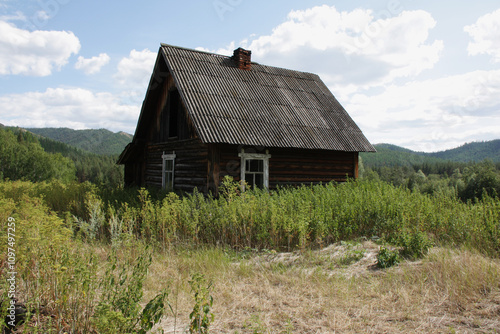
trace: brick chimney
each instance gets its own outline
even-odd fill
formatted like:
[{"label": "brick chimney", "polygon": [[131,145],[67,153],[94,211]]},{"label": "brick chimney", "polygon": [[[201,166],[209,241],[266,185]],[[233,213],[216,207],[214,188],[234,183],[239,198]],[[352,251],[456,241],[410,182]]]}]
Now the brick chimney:
[{"label": "brick chimney", "polygon": [[251,68],[251,52],[250,50],[246,50],[240,47],[234,51],[232,58],[235,63],[239,69],[246,70],[250,70]]}]

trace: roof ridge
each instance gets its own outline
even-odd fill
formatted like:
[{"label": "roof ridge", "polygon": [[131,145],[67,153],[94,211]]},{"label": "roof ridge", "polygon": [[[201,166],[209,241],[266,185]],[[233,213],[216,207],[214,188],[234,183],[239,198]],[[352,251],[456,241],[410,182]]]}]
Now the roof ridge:
[{"label": "roof ridge", "polygon": [[228,56],[212,52],[190,48],[182,47],[164,43],[161,43],[160,47],[168,47],[183,50],[193,52],[201,53],[214,56],[225,58],[231,58],[231,56]]},{"label": "roof ridge", "polygon": [[[160,43],[162,47],[166,47],[178,49],[187,51],[200,53],[213,56],[223,58],[230,59],[233,57],[216,53],[208,51],[193,49],[194,48],[189,48],[177,46],[165,43]],[[253,61],[251,61],[252,64],[257,65],[268,68],[272,68],[274,69],[281,70],[289,72],[294,72],[306,74],[314,76],[319,78],[319,75],[315,73],[307,71],[298,70],[294,70],[289,68],[278,66],[269,65],[263,64]],[[286,75],[289,77],[294,77],[296,76],[292,76]],[[283,76],[285,75],[281,74],[279,74]]]}]

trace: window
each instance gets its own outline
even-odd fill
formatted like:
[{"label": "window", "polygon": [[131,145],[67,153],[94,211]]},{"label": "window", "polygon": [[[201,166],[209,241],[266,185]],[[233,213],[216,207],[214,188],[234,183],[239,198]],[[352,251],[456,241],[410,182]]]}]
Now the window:
[{"label": "window", "polygon": [[176,156],[174,151],[172,154],[167,154],[163,153],[162,158],[163,163],[162,164],[162,188],[167,190],[169,191],[173,191],[174,181],[174,176],[175,158]]},{"label": "window", "polygon": [[266,150],[266,154],[250,153],[245,153],[243,149],[239,155],[241,159],[241,180],[244,180],[250,187],[255,188],[269,188],[269,160],[270,156]]},{"label": "window", "polygon": [[169,92],[168,96],[167,101],[164,106],[160,116],[160,120],[159,129],[157,137],[160,142],[165,142],[170,139],[178,137],[179,133],[179,115],[182,111],[182,107],[180,96],[178,90],[174,89]]},{"label": "window", "polygon": [[169,119],[168,138],[178,137],[178,115],[181,109],[180,96],[176,89],[170,92],[168,104],[169,104]]}]

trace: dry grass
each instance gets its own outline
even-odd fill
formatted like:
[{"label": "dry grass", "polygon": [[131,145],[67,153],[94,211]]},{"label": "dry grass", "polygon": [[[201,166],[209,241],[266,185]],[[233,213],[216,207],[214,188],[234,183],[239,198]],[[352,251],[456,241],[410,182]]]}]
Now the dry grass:
[{"label": "dry grass", "polygon": [[[378,246],[370,242],[360,244],[333,245],[322,250],[288,253],[248,254],[242,258],[242,254],[215,249],[173,251],[157,256],[154,260],[146,286],[148,298],[167,284],[171,287],[170,302],[176,314],[165,319],[161,325],[166,333],[184,333],[188,325],[188,321],[193,302],[187,283],[192,272],[201,272],[215,284],[213,292],[215,320],[211,327],[211,333],[488,333],[498,333],[500,328],[500,263],[466,250],[454,251],[443,249],[435,249],[421,262],[404,262],[397,267],[379,271],[375,266]],[[345,261],[346,255],[362,249],[362,258],[352,263]]]}]

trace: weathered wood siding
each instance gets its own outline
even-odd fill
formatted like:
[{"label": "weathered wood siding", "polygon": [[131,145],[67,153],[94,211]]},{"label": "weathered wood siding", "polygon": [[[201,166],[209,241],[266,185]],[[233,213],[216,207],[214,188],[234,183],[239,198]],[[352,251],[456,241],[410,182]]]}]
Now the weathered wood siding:
[{"label": "weathered wood siding", "polygon": [[[277,148],[269,148],[269,154],[271,154],[269,161],[269,186],[272,190],[278,186],[297,186],[302,184],[319,183],[327,183],[333,180],[339,182],[346,181],[347,177],[352,178],[356,178],[358,169],[358,152],[348,152],[317,150],[291,149]],[[231,175],[235,180],[240,181],[240,158],[238,154],[243,147],[247,153],[265,153],[266,150],[261,148],[249,148],[241,146],[231,145],[220,145],[218,155],[219,162],[220,166],[218,170],[219,178],[219,185],[225,175]]]},{"label": "weathered wood siding", "polygon": [[162,153],[170,154],[175,152],[176,156],[175,160],[174,175],[174,190],[192,192],[196,187],[200,191],[207,192],[207,178],[208,150],[207,146],[197,139],[184,140],[154,144],[150,144],[146,146],[145,186],[162,187]]},{"label": "weathered wood siding", "polygon": [[316,150],[282,149],[270,150],[272,156],[269,160],[269,188],[275,188],[278,186],[288,185],[295,186],[303,184],[318,183],[327,183],[333,180],[338,182],[342,182],[346,181],[347,177],[352,178],[356,176],[357,164],[357,153],[347,152]]}]

